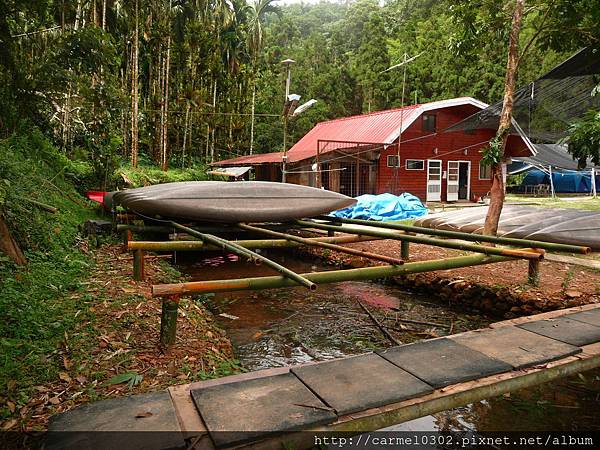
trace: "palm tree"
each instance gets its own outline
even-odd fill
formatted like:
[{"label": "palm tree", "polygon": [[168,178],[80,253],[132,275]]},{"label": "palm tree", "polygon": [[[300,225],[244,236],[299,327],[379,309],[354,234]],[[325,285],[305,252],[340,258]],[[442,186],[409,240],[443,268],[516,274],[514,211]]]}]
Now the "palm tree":
[{"label": "palm tree", "polygon": [[248,41],[247,43],[249,52],[251,57],[252,71],[252,91],[251,114],[251,123],[250,138],[249,153],[253,154],[254,130],[254,119],[256,91],[256,69],[258,56],[263,47],[264,33],[262,22],[267,14],[272,12],[279,15],[281,12],[279,8],[273,5],[274,0],[258,0],[249,6],[249,11],[250,17],[247,37]]}]

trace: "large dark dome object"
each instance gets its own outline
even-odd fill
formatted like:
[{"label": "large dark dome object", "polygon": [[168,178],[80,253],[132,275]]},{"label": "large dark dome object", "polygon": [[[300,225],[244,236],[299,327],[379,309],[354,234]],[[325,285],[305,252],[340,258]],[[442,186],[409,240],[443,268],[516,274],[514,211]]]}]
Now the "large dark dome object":
[{"label": "large dark dome object", "polygon": [[206,222],[234,223],[241,222],[283,222],[323,214],[352,205],[357,201],[339,193],[300,185],[258,181],[240,182],[200,181],[169,183],[121,191],[114,194],[113,200],[116,205],[120,205],[133,212],[152,217],[175,218]]}]

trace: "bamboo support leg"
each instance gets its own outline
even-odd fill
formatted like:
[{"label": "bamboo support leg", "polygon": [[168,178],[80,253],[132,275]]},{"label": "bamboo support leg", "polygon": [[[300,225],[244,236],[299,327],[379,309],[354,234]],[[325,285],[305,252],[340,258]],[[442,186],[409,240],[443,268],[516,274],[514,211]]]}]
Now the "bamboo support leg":
[{"label": "bamboo support leg", "polygon": [[131,230],[127,229],[122,231],[123,247],[122,251],[124,252],[128,251],[128,247],[129,241],[131,241],[133,237],[133,234]]},{"label": "bamboo support leg", "polygon": [[401,243],[401,258],[404,260],[409,260],[410,258],[410,245],[409,241],[402,240]]},{"label": "bamboo support leg", "polygon": [[178,296],[170,296],[162,300],[161,328],[160,335],[160,343],[163,348],[167,348],[175,344],[176,340],[177,312],[178,312],[179,300]]},{"label": "bamboo support leg", "polygon": [[133,262],[133,277],[135,281],[143,281],[145,278],[145,258],[144,251],[139,249],[134,251]]},{"label": "bamboo support leg", "polygon": [[540,264],[539,260],[529,260],[528,269],[528,277],[527,281],[529,285],[535,286],[539,286],[540,279],[540,275],[539,268]]}]

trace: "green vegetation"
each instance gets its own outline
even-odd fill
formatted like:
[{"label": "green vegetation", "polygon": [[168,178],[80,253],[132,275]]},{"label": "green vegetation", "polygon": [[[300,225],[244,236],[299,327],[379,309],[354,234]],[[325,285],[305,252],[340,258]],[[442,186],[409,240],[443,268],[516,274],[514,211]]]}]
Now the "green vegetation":
[{"label": "green vegetation", "polygon": [[[214,2],[132,0],[128,2],[57,0],[38,1],[10,0],[0,5],[0,134],[6,136],[18,129],[24,117],[32,121],[72,160],[85,162],[90,175],[84,188],[109,188],[120,178],[112,176],[123,160],[154,164],[162,169],[198,167],[211,161],[256,152],[278,151],[282,148],[282,125],[280,117],[284,94],[284,58],[294,58],[291,89],[305,100],[316,98],[319,103],[289,123],[289,144],[302,137],[317,121],[401,106],[403,99],[403,70],[382,71],[408,56],[421,55],[407,66],[404,104],[469,95],[490,103],[499,100],[503,93],[508,35],[513,0],[481,2],[476,8],[468,0],[390,0],[383,3],[373,0],[276,6],[273,0]],[[587,0],[529,0],[523,27],[522,47],[535,37],[519,67],[519,85],[527,84],[583,46],[598,42],[598,9]]]},{"label": "green vegetation", "polygon": [[159,168],[155,166],[140,166],[133,168],[129,165],[120,168],[114,175],[115,178],[114,183],[118,185],[124,182],[130,187],[138,187],[170,182],[193,181],[200,181],[208,179],[206,173],[208,169],[206,166],[198,165],[190,168],[180,169],[171,169],[168,171],[163,171]]},{"label": "green vegetation", "polygon": [[[6,257],[0,254],[0,352],[2,359],[0,366],[0,386],[12,388],[30,384],[31,380],[38,382],[55,377],[62,362],[56,356],[56,350],[68,337],[75,324],[90,319],[82,305],[87,296],[72,296],[74,291],[82,291],[81,279],[91,270],[93,264],[86,252],[87,243],[78,236],[78,226],[93,214],[87,203],[72,187],[86,175],[86,168],[70,162],[37,130],[0,141],[0,200],[5,219],[28,260],[27,267],[18,267]],[[36,200],[57,208],[58,212],[54,214],[41,210],[23,199]]]},{"label": "green vegetation", "polygon": [[[581,167],[585,167],[590,158],[595,165],[600,165],[600,111],[590,110],[582,120],[571,125],[568,144],[569,150],[577,161]],[[600,95],[600,83],[593,91],[592,95]]]},{"label": "green vegetation", "polygon": [[[410,104],[468,95],[490,103],[499,99],[503,93],[510,14],[514,1],[482,0],[475,8],[469,0],[359,0],[340,3],[298,4],[276,7],[273,0],[242,0],[197,2],[189,0],[131,0],[126,2],[67,0],[7,0],[0,2],[0,217],[27,258],[27,266],[19,266],[0,253],[0,385],[3,389],[0,419],[16,416],[35,385],[52,380],[82,391],[68,393],[92,400],[103,394],[100,386],[130,385],[133,390],[151,384],[152,371],[143,372],[134,355],[155,332],[151,320],[140,320],[138,306],[146,303],[139,293],[125,295],[129,278],[115,270],[109,281],[121,280],[118,289],[93,278],[94,264],[102,264],[107,274],[115,264],[125,264],[117,255],[105,254],[107,261],[94,261],[88,242],[79,235],[78,226],[95,215],[91,204],[80,195],[87,190],[109,190],[121,185],[140,186],[162,182],[205,179],[210,162],[250,153],[276,151],[282,148],[281,112],[284,93],[284,58],[294,58],[291,91],[319,103],[289,123],[289,142],[294,143],[319,121]],[[519,85],[528,83],[583,46],[599,42],[596,0],[530,0],[523,28],[522,45],[536,36],[519,66]],[[204,342],[183,376],[205,378],[240,371],[238,363],[229,361],[228,344],[214,348],[215,334]],[[597,142],[597,128],[574,128],[574,144],[588,152],[591,142]],[[598,200],[572,201],[534,199],[545,206],[600,208]],[[412,55],[421,55],[408,66],[403,96],[403,70],[383,71]],[[99,365],[90,363],[90,350],[115,353]],[[211,327],[199,306],[193,331]],[[112,311],[120,316],[99,328],[100,309],[109,317]],[[155,375],[175,382],[154,360]],[[102,332],[115,335],[101,346],[94,338]],[[137,341],[126,332],[139,325]],[[201,359],[212,351],[215,356],[209,362]],[[39,204],[58,209],[53,214]],[[72,365],[73,376],[63,374]],[[80,375],[92,383],[76,381]],[[154,311],[147,311],[145,316],[155,318]],[[162,269],[165,278],[174,275]]]}]

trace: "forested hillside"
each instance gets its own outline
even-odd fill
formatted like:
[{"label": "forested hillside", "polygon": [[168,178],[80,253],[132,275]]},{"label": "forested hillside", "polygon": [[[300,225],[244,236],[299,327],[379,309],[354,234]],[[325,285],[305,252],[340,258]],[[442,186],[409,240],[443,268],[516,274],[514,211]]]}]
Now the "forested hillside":
[{"label": "forested hillside", "polygon": [[[275,0],[246,1],[148,0],[43,0],[39,1],[11,0],[0,3],[0,131],[5,138],[16,130],[23,119],[37,126],[71,159],[82,161],[89,166],[89,187],[106,187],[111,184],[114,170],[125,163],[153,165],[163,168],[187,167],[242,154],[280,150],[282,146],[281,112],[284,94],[283,59],[293,58],[291,91],[319,103],[290,123],[292,143],[320,120],[399,106],[402,101],[402,70],[380,72],[407,56],[422,55],[408,66],[406,75],[405,104],[468,95],[490,103],[502,96],[509,19],[503,7],[490,7],[494,2],[485,1],[479,6],[462,0],[392,0],[381,4],[375,0],[279,6]],[[553,1],[531,1],[522,36],[524,46],[534,34],[537,38],[521,63],[519,84],[527,83],[592,39],[595,0]],[[552,10],[550,20],[544,23],[546,10]],[[469,32],[475,45],[466,45]],[[544,33],[536,35],[542,22]]]}]

